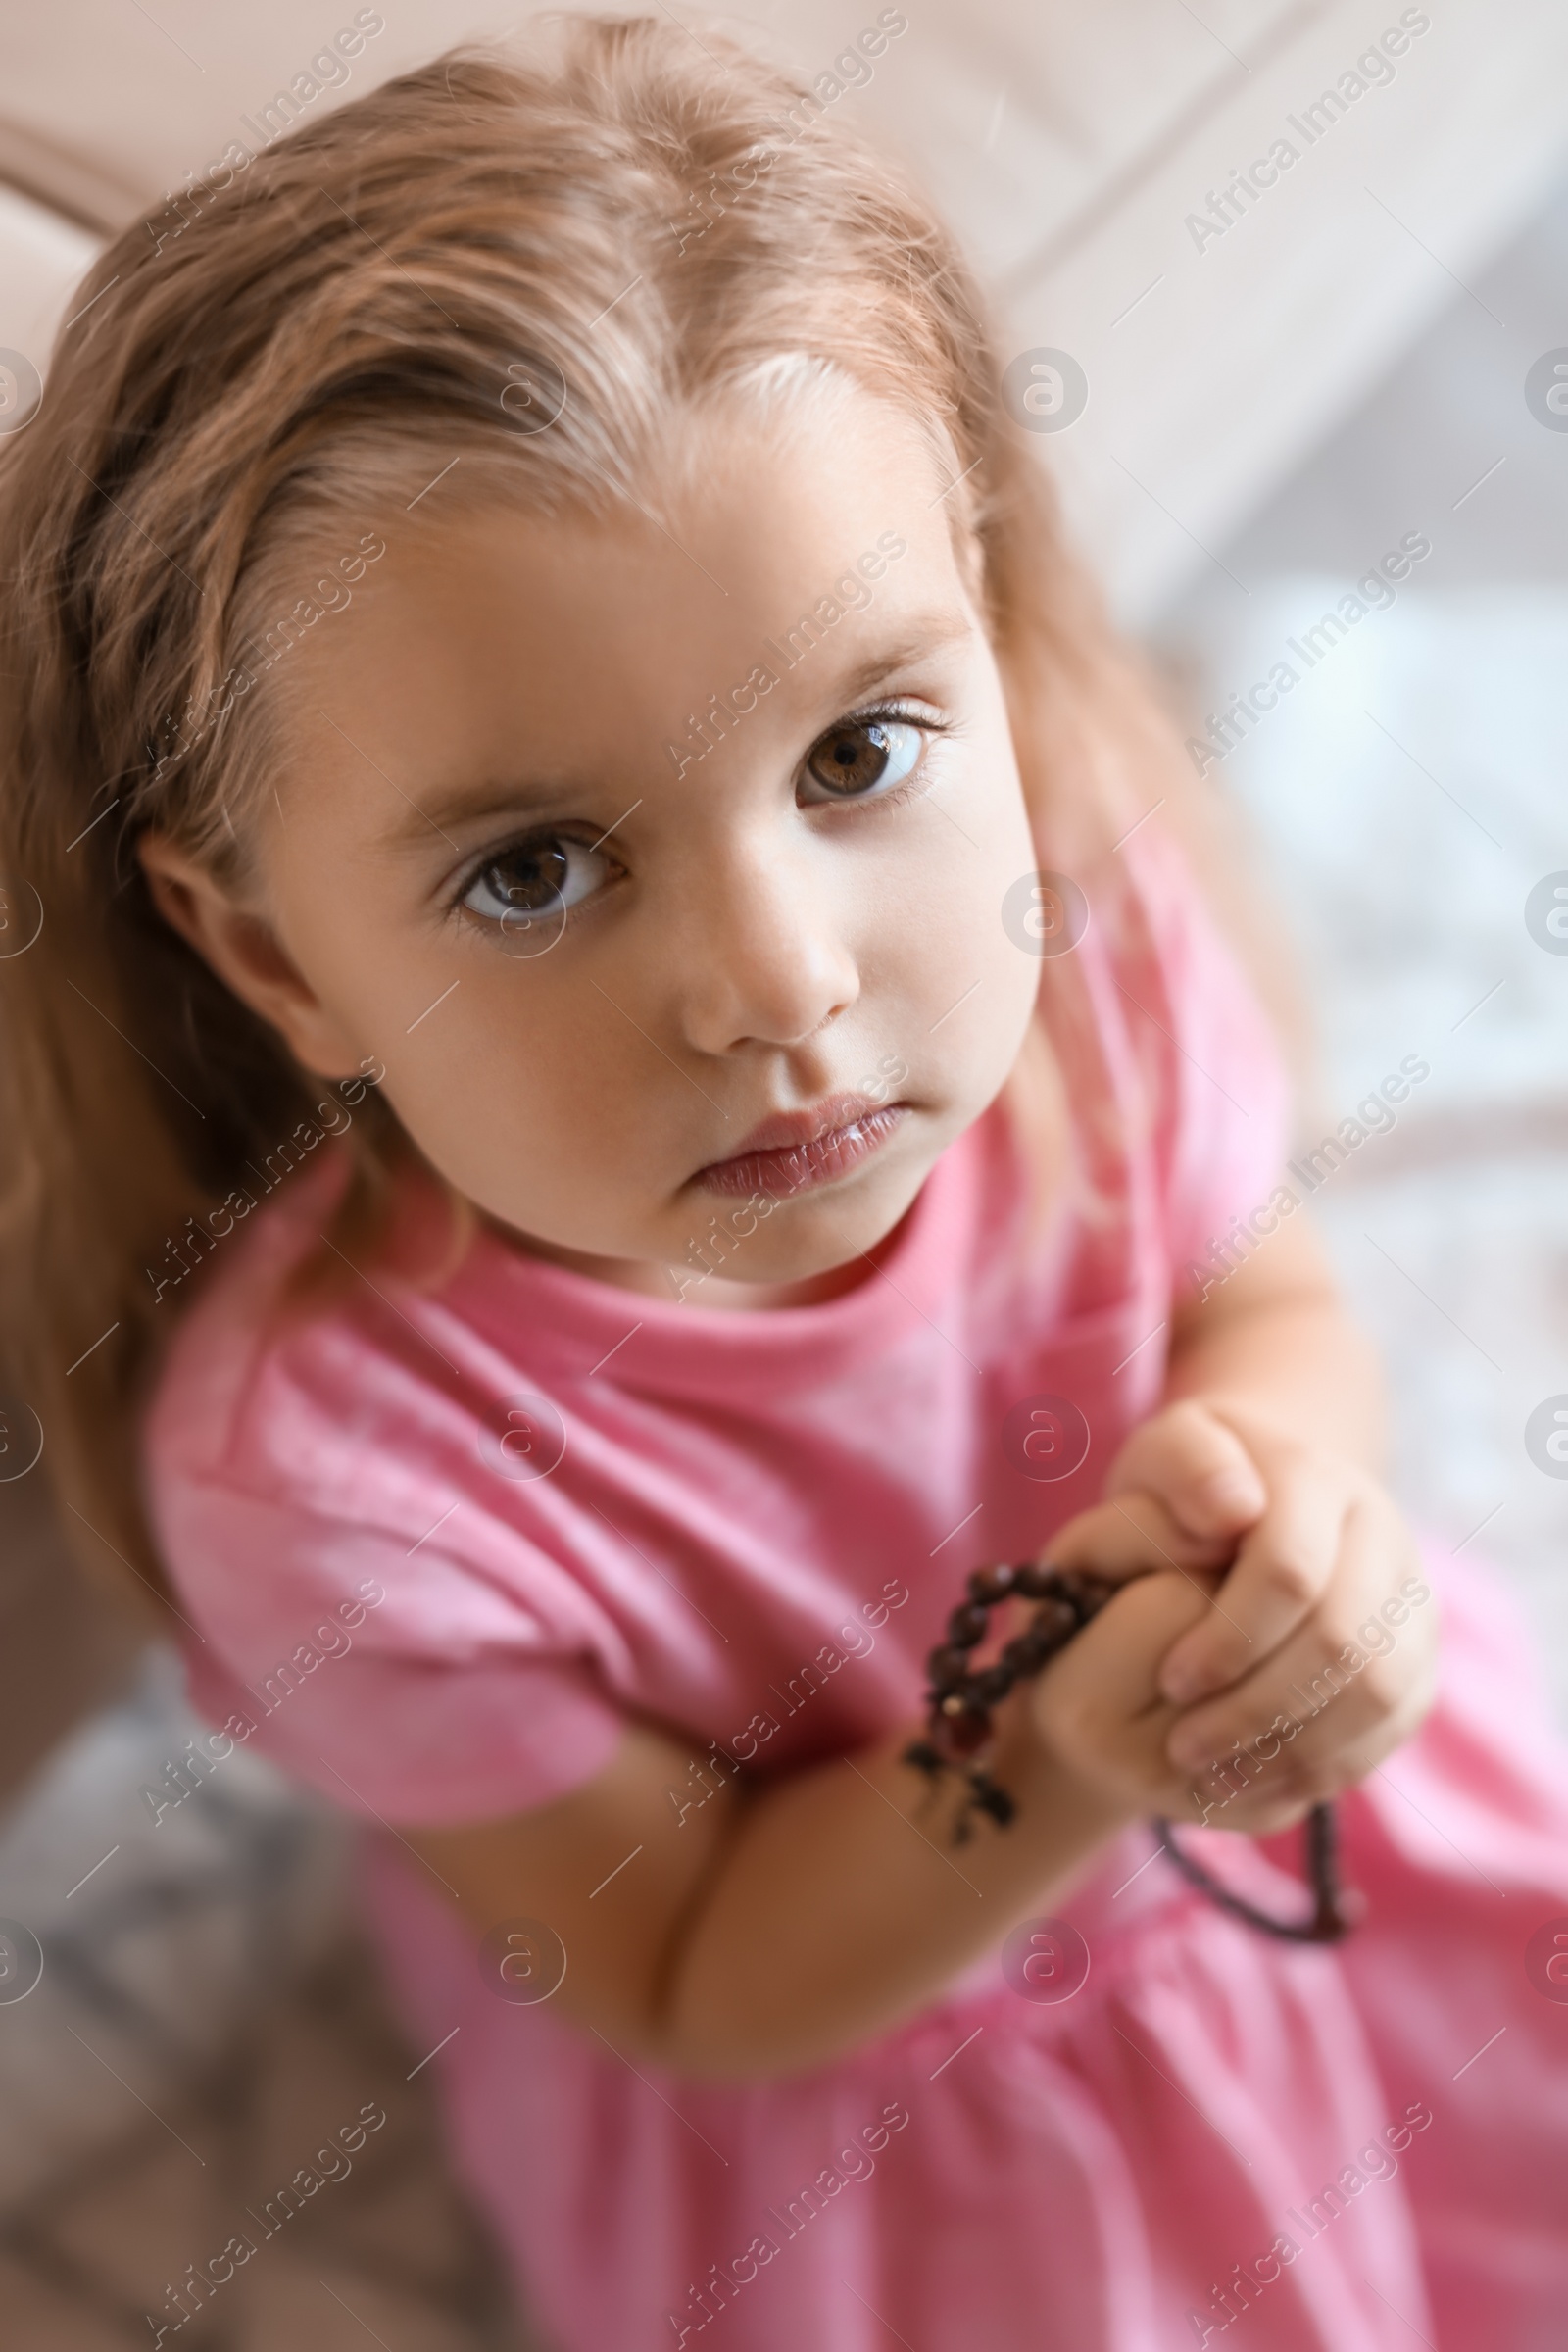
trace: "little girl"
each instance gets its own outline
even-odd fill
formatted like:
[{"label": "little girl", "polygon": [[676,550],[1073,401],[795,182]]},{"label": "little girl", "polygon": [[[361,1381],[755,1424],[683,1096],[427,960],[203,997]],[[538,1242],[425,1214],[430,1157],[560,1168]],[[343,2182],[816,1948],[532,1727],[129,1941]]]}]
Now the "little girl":
[{"label": "little girl", "polygon": [[[667,21],[574,21],[526,63],[449,56],[194,187],[177,232],[127,231],[82,287],[38,416],[5,451],[4,861],[25,947],[4,962],[18,1380],[82,1546],[160,1594],[211,1733],[199,1769],[253,1744],[367,1821],[370,1896],[418,2057],[441,2082],[456,2151],[557,2351],[1163,2352],[1230,2337],[1277,2352],[1542,2352],[1560,2341],[1568,2112],[1568,1805],[1497,1592],[1421,1554],[1377,1483],[1374,1383],[1284,1182],[1285,1090],[1260,1017],[1155,809],[1182,797],[1165,727],[1061,547],[960,258],[932,216],[806,91]],[[1100,1614],[992,1712],[987,1813],[959,1770],[921,1768],[927,1657],[978,1566],[1044,1559],[1110,1589]],[[1158,1816],[1228,1896],[1289,1922],[1303,1912],[1296,1825],[1335,1794],[1358,1925],[1334,1949],[1274,1938],[1213,1900],[1158,1847]],[[886,9],[857,46],[876,58],[906,23]]]}]

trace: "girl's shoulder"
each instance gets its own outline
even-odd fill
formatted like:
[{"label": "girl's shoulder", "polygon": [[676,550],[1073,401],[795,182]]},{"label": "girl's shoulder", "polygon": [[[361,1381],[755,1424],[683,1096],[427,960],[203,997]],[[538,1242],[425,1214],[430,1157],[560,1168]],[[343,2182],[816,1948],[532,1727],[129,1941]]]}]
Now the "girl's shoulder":
[{"label": "girl's shoulder", "polygon": [[[351,1174],[346,1154],[329,1149],[320,1161],[295,1171],[233,1218],[199,1272],[197,1294],[179,1313],[165,1347],[142,1430],[144,1455],[156,1481],[172,1473],[199,1481],[273,1488],[276,1469],[286,1462],[290,1479],[308,1485],[331,1465],[320,1440],[357,1416],[350,1399],[376,1389],[381,1352],[356,1313],[351,1291],[306,1314],[290,1311],[290,1290],[310,1254],[332,1246],[326,1237]],[[348,1407],[345,1414],[331,1409],[334,1394]],[[177,1294],[171,1293],[167,1304],[178,1310]]]},{"label": "girl's shoulder", "polygon": [[421,1294],[382,1266],[348,1267],[338,1296],[290,1310],[290,1279],[323,1243],[349,1172],[342,1159],[300,1169],[233,1234],[172,1336],[141,1433],[147,1512],[188,1633],[182,1646],[197,1709],[342,1802],[402,1821],[479,1818],[546,1801],[598,1767],[619,1737],[621,1717],[589,1659],[618,1654],[613,1637],[551,1544],[545,1522],[508,1510],[515,1460],[485,1452],[484,1394],[517,1376],[485,1360],[484,1344],[433,1290]]},{"label": "girl's shoulder", "polygon": [[141,1425],[143,1477],[153,1520],[179,1583],[206,1576],[205,1553],[246,1525],[268,1522],[276,1540],[259,1576],[287,1584],[303,1561],[349,1531],[401,1556],[462,1492],[483,1482],[473,1439],[489,1396],[517,1382],[518,1362],[498,1365],[479,1335],[448,1310],[441,1286],[403,1279],[408,1267],[430,1264],[429,1234],[447,1210],[429,1182],[410,1170],[394,1178],[389,1235],[372,1254],[357,1248],[334,1225],[353,1172],[346,1146],[331,1145],[314,1164],[295,1169],[223,1237],[201,1271],[199,1290],[172,1331]]}]

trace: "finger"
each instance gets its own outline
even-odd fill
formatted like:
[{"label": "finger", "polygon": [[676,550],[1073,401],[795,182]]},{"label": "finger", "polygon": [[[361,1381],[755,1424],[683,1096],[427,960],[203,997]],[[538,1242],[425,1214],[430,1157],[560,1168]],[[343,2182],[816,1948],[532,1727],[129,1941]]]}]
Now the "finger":
[{"label": "finger", "polygon": [[1190,1704],[1242,1680],[1302,1626],[1327,1590],[1338,1560],[1351,1495],[1339,1478],[1305,1473],[1284,1478],[1260,1522],[1244,1537],[1211,1617],[1173,1647],[1159,1674],[1161,1691],[1177,1703]]},{"label": "finger", "polygon": [[1157,1494],[1186,1532],[1199,1536],[1234,1536],[1254,1523],[1266,1507],[1267,1494],[1260,1471],[1241,1437],[1197,1400],[1185,1400],[1166,1409],[1133,1433],[1114,1464],[1106,1487],[1110,1494],[1135,1487]]},{"label": "finger", "polygon": [[1081,1681],[1106,1718],[1121,1721],[1131,1712],[1164,1708],[1154,1686],[1154,1669],[1165,1648],[1207,1610],[1208,1597],[1200,1585],[1177,1574],[1160,1571],[1136,1579],[1115,1595],[1081,1631],[1046,1671],[1041,1687],[1054,1678],[1061,1688]]},{"label": "finger", "polygon": [[[1226,1750],[1217,1740],[1211,1746],[1223,1760],[1200,1771],[1184,1736],[1180,1749],[1193,1785],[1219,1791],[1226,1800],[1242,1792],[1307,1804],[1322,1801],[1357,1781],[1412,1736],[1430,1707],[1436,1688],[1435,1657],[1423,1642],[1420,1653],[1400,1662],[1397,1680],[1384,1666],[1380,1683],[1371,1667],[1345,1672],[1340,1657],[1319,1664],[1314,1674],[1306,1660],[1285,1693],[1285,1702],[1263,1730],[1246,1735]],[[1179,1718],[1168,1746],[1188,1728]]]},{"label": "finger", "polygon": [[1146,1493],[1129,1493],[1084,1511],[1055,1532],[1040,1555],[1041,1564],[1066,1570],[1089,1570],[1117,1579],[1164,1567],[1183,1573],[1212,1569],[1228,1563],[1235,1546],[1230,1539],[1198,1538],[1182,1530],[1160,1499]]},{"label": "finger", "polygon": [[1216,1771],[1190,1781],[1196,1807],[1195,1818],[1204,1826],[1253,1836],[1267,1836],[1299,1822],[1315,1805],[1330,1802],[1365,1778],[1417,1729],[1424,1707],[1418,1706],[1380,1725],[1376,1733],[1341,1751],[1319,1756],[1290,1748],[1263,1764],[1254,1751],[1240,1751]]},{"label": "finger", "polygon": [[1314,1793],[1305,1797],[1289,1792],[1294,1784],[1282,1784],[1280,1788],[1262,1787],[1249,1791],[1229,1809],[1215,1809],[1211,1798],[1204,1798],[1193,1817],[1200,1826],[1253,1838],[1268,1838],[1300,1825],[1317,1803],[1330,1800]]},{"label": "finger", "polygon": [[1199,1777],[1172,1775],[1185,1790],[1180,1804],[1170,1807],[1168,1816],[1174,1823],[1227,1831],[1235,1835],[1265,1837],[1298,1824],[1321,1798],[1312,1790],[1305,1789],[1289,1763],[1277,1760],[1268,1770],[1252,1765],[1250,1779],[1235,1760],[1228,1760],[1223,1779],[1218,1772]]},{"label": "finger", "polygon": [[1070,1763],[1135,1791],[1152,1809],[1187,1805],[1188,1781],[1174,1774],[1164,1753],[1177,1711],[1159,1698],[1152,1678],[1168,1644],[1208,1606],[1204,1592],[1188,1579],[1162,1570],[1131,1581],[1065,1647],[1034,1684],[1030,1701],[1040,1734]]},{"label": "finger", "polygon": [[[1235,1769],[1217,1759],[1251,1758],[1261,1770],[1282,1759],[1282,1771],[1270,1775],[1276,1785],[1293,1778],[1308,1800],[1324,1792],[1310,1777],[1352,1764],[1362,1773],[1411,1734],[1431,1703],[1436,1678],[1437,1613],[1420,1607],[1404,1610],[1396,1631],[1380,1613],[1378,1603],[1388,1591],[1391,1564],[1388,1516],[1371,1504],[1351,1512],[1347,1524],[1344,1556],[1331,1603],[1256,1671],[1221,1696],[1187,1710],[1175,1723],[1168,1746],[1172,1764],[1199,1779],[1206,1773],[1236,1793]],[[1396,1568],[1407,1564],[1402,1544],[1393,1554]]]}]

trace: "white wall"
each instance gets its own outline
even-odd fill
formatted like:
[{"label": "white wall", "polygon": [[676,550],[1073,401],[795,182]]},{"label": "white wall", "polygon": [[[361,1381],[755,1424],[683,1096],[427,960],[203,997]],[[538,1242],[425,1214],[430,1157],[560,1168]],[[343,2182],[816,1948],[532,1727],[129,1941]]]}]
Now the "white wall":
[{"label": "white wall", "polygon": [[[1211,552],[1357,398],[1468,274],[1526,218],[1568,150],[1568,13],[1557,0],[1436,0],[1429,11],[1369,0],[909,0],[907,28],[834,107],[908,159],[950,211],[1005,310],[1010,352],[1064,348],[1088,375],[1088,409],[1051,443],[1076,525],[1128,616],[1138,619],[1213,564]],[[80,0],[54,12],[11,1],[0,18],[0,176],[117,226],[207,166],[281,89],[309,90],[311,59],[358,14],[346,1],[276,0],[265,10],[204,0],[161,0],[155,16],[116,0]],[[814,80],[880,12],[878,0],[782,0],[714,20]],[[465,37],[502,34],[526,12],[414,0],[389,8],[353,67],[348,95]],[[1426,22],[1391,71],[1311,145],[1289,125],[1402,18]],[[1210,191],[1285,135],[1299,157],[1221,236],[1188,225]],[[60,312],[79,249],[43,245],[0,217],[0,260],[18,275],[22,312],[52,270]],[[7,328],[2,339],[43,361],[42,330],[28,344]]]}]

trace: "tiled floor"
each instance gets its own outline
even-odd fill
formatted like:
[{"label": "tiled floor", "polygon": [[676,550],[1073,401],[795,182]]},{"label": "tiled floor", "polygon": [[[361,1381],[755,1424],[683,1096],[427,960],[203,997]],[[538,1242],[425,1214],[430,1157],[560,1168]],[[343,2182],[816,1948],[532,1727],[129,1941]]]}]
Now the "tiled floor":
[{"label": "tiled floor", "polygon": [[[8,2202],[0,2222],[0,2335],[12,2352],[118,2352],[166,2340],[201,2352],[355,2352],[376,2342],[395,2352],[518,2352],[494,2256],[445,2176],[423,2086],[405,2082],[411,2060],[381,2010],[368,1954],[346,1936],[273,2002],[253,2013],[190,2082],[162,2087],[156,2116],[123,2099],[131,2123]],[[223,2278],[201,2292],[188,2282],[186,2266]]]},{"label": "tiled floor", "polygon": [[[428,2082],[389,2018],[375,1967],[351,1919],[349,1834],[241,1750],[176,1805],[150,1803],[191,1727],[172,1659],[154,1653],[125,1696],[87,1720],[48,1757],[0,1826],[0,1913],[36,1938],[13,1935],[0,1984],[0,2333],[6,2352],[87,2352],[176,2341],[200,2352],[342,2352],[377,2341],[389,2352],[523,2352],[495,2256],[446,2167]],[[215,2263],[222,2282],[178,2294],[189,2265],[209,2274]],[[37,1983],[14,1955],[42,1951]]]}]

